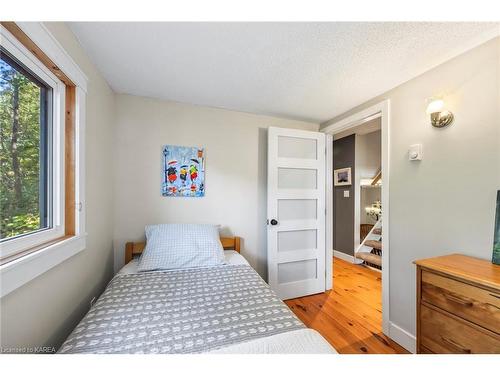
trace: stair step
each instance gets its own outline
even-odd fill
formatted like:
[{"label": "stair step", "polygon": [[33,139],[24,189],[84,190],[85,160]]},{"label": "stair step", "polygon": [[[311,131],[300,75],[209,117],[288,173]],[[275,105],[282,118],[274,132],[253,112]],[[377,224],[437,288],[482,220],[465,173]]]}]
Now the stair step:
[{"label": "stair step", "polygon": [[368,240],[364,242],[364,244],[365,246],[373,248],[378,250],[382,250],[382,243],[381,241],[369,240]]},{"label": "stair step", "polygon": [[381,256],[375,254],[369,253],[358,253],[355,257],[363,260],[369,263],[374,264],[378,266],[382,266],[382,263]]},{"label": "stair step", "polygon": [[372,233],[378,235],[382,235],[382,228],[378,227],[380,228],[375,228]]}]

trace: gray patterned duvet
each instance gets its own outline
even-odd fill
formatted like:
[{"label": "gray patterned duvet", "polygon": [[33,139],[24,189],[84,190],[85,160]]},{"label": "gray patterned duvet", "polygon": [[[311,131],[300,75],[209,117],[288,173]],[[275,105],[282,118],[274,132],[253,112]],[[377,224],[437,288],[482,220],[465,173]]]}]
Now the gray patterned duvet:
[{"label": "gray patterned duvet", "polygon": [[120,275],[115,276],[97,302],[79,324],[61,347],[59,353],[199,353],[259,338],[304,328],[306,328],[249,265],[226,265],[209,268],[140,273]]}]

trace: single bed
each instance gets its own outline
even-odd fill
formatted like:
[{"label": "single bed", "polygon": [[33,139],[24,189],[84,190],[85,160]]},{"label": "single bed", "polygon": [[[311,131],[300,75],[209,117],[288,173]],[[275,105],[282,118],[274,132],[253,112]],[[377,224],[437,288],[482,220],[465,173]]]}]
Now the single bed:
[{"label": "single bed", "polygon": [[220,238],[224,251],[225,264],[218,266],[141,272],[137,271],[138,258],[145,248],[145,243],[127,243],[125,253],[126,265],[116,274],[98,300],[60,348],[59,353],[89,353],[94,354],[117,353],[166,353],[170,354],[199,353],[219,354],[240,353],[293,353],[297,354],[336,353],[329,343],[316,331],[306,328],[251,267],[240,253],[240,237]]}]

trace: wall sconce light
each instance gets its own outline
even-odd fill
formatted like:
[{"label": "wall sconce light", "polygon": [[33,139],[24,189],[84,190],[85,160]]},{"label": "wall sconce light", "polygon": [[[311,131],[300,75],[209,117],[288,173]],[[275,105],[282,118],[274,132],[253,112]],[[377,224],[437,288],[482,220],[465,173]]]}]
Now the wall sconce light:
[{"label": "wall sconce light", "polygon": [[432,126],[439,128],[445,127],[449,125],[453,122],[454,118],[453,114],[450,111],[444,110],[444,101],[441,99],[430,99],[427,108],[426,112],[430,115],[431,121]]}]

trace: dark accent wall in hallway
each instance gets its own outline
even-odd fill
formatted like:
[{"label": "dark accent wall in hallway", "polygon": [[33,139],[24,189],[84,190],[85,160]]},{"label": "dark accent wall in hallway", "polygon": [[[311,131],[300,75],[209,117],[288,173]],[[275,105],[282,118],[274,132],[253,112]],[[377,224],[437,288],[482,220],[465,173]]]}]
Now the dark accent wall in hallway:
[{"label": "dark accent wall in hallway", "polygon": [[[351,178],[352,184],[349,186],[334,186],[333,202],[334,206],[333,225],[333,249],[349,255],[354,255],[354,197],[355,191],[354,187],[355,165],[355,134],[333,141],[333,169],[347,168],[351,167]],[[349,198],[344,198],[344,191],[349,189]]]}]

